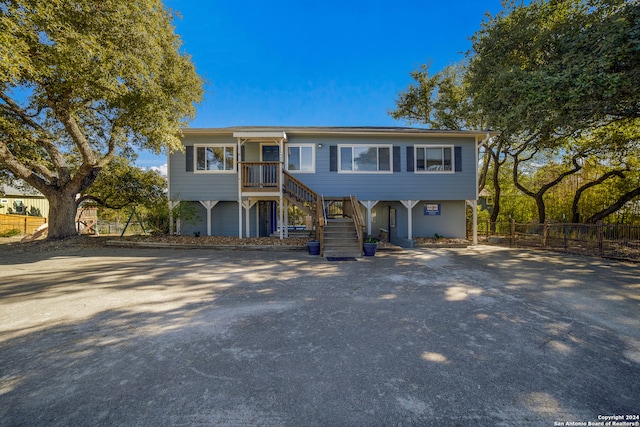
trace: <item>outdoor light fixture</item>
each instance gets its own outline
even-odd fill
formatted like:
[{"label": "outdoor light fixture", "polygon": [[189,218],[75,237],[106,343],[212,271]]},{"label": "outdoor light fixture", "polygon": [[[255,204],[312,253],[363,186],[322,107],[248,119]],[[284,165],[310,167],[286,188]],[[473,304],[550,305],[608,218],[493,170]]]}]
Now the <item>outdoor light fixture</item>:
[{"label": "outdoor light fixture", "polygon": [[320,144],[322,143],[318,144],[318,148],[321,149],[322,148],[322,144]]}]

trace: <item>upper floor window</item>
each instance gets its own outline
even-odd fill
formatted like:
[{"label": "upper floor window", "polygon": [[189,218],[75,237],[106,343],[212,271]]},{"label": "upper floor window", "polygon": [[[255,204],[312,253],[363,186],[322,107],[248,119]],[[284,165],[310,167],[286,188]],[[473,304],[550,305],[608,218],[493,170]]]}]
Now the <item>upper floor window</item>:
[{"label": "upper floor window", "polygon": [[392,173],[391,165],[393,164],[392,153],[392,145],[356,145],[352,146],[340,145],[338,151],[339,157],[338,161],[339,167],[339,172],[345,172],[362,173],[373,172]]},{"label": "upper floor window", "polygon": [[415,172],[453,172],[453,146],[434,146],[420,145],[415,147]]},{"label": "upper floor window", "polygon": [[303,144],[297,145],[287,144],[287,170],[295,172],[306,172],[311,173],[315,172],[315,151],[314,149],[315,145],[311,144]]},{"label": "upper floor window", "polygon": [[196,153],[195,160],[196,166],[195,170],[199,172],[235,172],[235,153],[236,145],[196,145],[195,148]]}]

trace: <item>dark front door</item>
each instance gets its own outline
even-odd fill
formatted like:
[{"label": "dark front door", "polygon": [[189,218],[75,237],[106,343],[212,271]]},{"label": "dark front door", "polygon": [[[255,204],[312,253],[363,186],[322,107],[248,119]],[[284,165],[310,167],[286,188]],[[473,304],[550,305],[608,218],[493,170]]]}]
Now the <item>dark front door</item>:
[{"label": "dark front door", "polygon": [[265,162],[277,162],[280,160],[279,151],[279,146],[275,145],[263,145],[262,148],[262,161]]},{"label": "dark front door", "polygon": [[259,237],[268,237],[277,230],[277,221],[278,217],[277,210],[277,203],[274,201],[258,201],[259,223]]}]

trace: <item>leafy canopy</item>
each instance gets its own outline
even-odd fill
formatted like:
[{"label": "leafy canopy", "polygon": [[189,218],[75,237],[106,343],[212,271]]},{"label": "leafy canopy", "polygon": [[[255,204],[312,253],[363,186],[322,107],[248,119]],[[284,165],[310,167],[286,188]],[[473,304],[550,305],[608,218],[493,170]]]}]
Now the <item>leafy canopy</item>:
[{"label": "leafy canopy", "polygon": [[118,0],[0,0],[0,166],[10,176],[24,180],[47,196],[51,204],[50,234],[61,227],[59,237],[73,232],[71,206],[76,195],[86,189],[116,154],[128,155],[135,147],[157,151],[181,149],[180,131],[195,114],[195,105],[203,96],[202,82],[189,57],[181,51],[181,39],[174,33],[173,16],[159,0],[139,0],[131,3]]},{"label": "leafy canopy", "polygon": [[540,140],[550,139],[557,135],[569,135],[619,120],[631,120],[640,117],[640,10],[637,1],[613,0],[535,0],[526,6],[511,7],[484,22],[481,29],[472,38],[472,50],[469,54],[469,83],[478,107],[488,114],[491,126],[515,133],[522,132],[538,135]]}]

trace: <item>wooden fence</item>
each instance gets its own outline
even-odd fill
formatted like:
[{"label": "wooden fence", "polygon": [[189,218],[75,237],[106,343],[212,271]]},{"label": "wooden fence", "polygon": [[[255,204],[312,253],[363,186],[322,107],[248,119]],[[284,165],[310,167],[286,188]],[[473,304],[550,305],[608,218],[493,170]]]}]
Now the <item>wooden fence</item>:
[{"label": "wooden fence", "polygon": [[608,224],[599,223],[595,224],[588,224],[549,222],[543,224],[535,223],[521,224],[512,220],[511,222],[493,223],[486,222],[478,224],[478,242],[509,245],[515,247],[530,247],[547,249],[576,254],[623,260],[640,261],[640,226],[636,225]]},{"label": "wooden fence", "polygon": [[18,230],[20,235],[28,235],[32,233],[43,224],[47,222],[47,218],[43,217],[18,215],[0,214],[0,233],[8,232],[12,230]]}]

